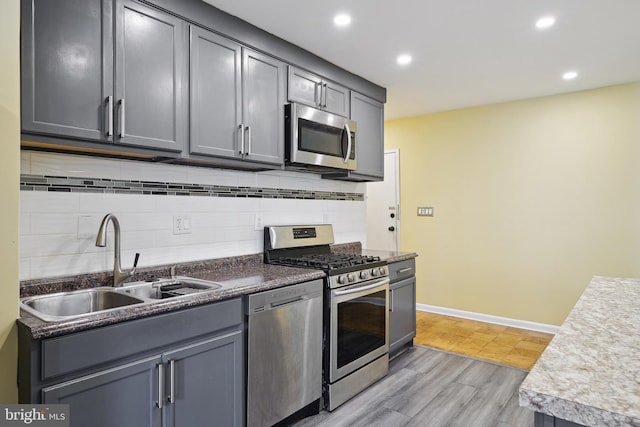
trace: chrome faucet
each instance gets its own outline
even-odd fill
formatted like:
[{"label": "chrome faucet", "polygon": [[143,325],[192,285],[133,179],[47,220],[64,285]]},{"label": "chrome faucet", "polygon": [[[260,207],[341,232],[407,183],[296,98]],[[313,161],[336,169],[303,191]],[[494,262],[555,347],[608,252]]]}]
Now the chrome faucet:
[{"label": "chrome faucet", "polygon": [[113,273],[114,279],[113,286],[116,287],[120,286],[123,281],[135,273],[139,257],[139,253],[136,253],[132,270],[127,271],[123,271],[121,267],[120,256],[120,226],[115,214],[108,213],[103,219],[100,226],[96,240],[96,246],[101,247],[105,247],[107,243],[107,227],[110,220],[113,224],[114,232],[114,269]]}]

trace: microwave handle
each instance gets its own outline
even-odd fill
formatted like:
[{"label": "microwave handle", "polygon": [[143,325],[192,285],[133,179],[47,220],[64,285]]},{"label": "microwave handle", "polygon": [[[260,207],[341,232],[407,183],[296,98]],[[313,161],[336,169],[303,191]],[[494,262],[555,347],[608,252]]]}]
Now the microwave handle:
[{"label": "microwave handle", "polygon": [[348,163],[352,145],[352,139],[350,129],[348,123],[345,123],[344,128],[347,134],[347,148],[346,152],[345,157],[343,160],[344,164]]}]

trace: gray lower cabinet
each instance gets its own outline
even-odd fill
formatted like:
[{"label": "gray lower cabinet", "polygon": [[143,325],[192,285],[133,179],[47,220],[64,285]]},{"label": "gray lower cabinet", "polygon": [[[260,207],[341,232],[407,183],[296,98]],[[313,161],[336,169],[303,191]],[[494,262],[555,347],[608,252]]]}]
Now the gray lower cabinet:
[{"label": "gray lower cabinet", "polygon": [[279,61],[244,47],[226,38],[196,26],[190,26],[190,112],[190,153],[271,164],[279,166],[283,164],[285,65]]},{"label": "gray lower cabinet", "polygon": [[585,427],[584,425],[558,418],[545,414],[539,412],[535,412],[534,423],[534,427]]},{"label": "gray lower cabinet", "polygon": [[335,114],[348,117],[350,101],[349,89],[345,87],[324,79],[314,74],[289,65],[288,80],[288,100],[292,102],[297,102]]},{"label": "gray lower cabinet", "polygon": [[389,288],[389,333],[390,355],[394,356],[406,348],[413,346],[413,339],[416,334],[416,298],[415,259],[403,261],[389,264],[389,273],[391,282]]},{"label": "gray lower cabinet", "polygon": [[241,299],[235,299],[43,340],[30,340],[25,328],[19,328],[19,391],[21,403],[55,403],[70,404],[71,427],[98,426],[102,427],[179,426],[213,425],[242,426],[244,421],[244,338]]},{"label": "gray lower cabinet", "polygon": [[66,382],[47,387],[42,390],[42,404],[69,404],[71,422],[73,426],[92,426],[99,427],[122,426],[161,426],[161,411],[154,405],[154,399],[158,400],[158,374],[161,358],[159,356],[144,359],[98,372]]},{"label": "gray lower cabinet", "polygon": [[28,133],[67,138],[72,145],[82,140],[114,145],[128,145],[179,152],[186,143],[186,89],[184,82],[187,67],[186,56],[186,35],[182,21],[175,17],[129,0],[22,0],[22,98],[22,131]]}]

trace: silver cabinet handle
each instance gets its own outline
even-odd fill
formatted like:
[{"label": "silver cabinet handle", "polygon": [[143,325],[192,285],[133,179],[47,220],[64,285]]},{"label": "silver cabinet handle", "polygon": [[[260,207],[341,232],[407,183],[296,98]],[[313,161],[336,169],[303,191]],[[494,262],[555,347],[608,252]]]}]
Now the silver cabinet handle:
[{"label": "silver cabinet handle", "polygon": [[399,275],[400,274],[412,271],[414,269],[410,267],[406,267],[408,268],[405,268],[398,270]]},{"label": "silver cabinet handle", "polygon": [[241,140],[239,149],[238,151],[240,155],[244,154],[245,139],[244,138],[244,125],[242,124],[241,123],[238,127],[238,132],[239,130]]},{"label": "silver cabinet handle", "polygon": [[125,99],[123,98],[122,100],[121,98],[119,102],[120,106],[120,138],[124,138],[125,134]]},{"label": "silver cabinet handle", "polygon": [[247,145],[247,149],[245,153],[246,155],[250,155],[251,153],[252,136],[251,135],[251,126],[246,126],[247,136],[247,141],[248,139]]},{"label": "silver cabinet handle", "polygon": [[110,137],[113,136],[113,96],[109,95],[106,99],[106,105],[108,120],[107,131],[106,135]]},{"label": "silver cabinet handle", "polygon": [[171,359],[169,362],[170,372],[170,393],[168,397],[168,402],[170,403],[174,403],[175,401],[175,360]]},{"label": "silver cabinet handle", "polygon": [[389,292],[389,300],[390,298],[389,305],[389,311],[392,312],[394,311],[394,292],[395,291],[391,290]]},{"label": "silver cabinet handle", "polygon": [[324,97],[323,108],[326,108],[327,106],[327,85],[325,82],[324,87]]},{"label": "silver cabinet handle", "polygon": [[319,83],[315,83],[314,92],[314,102],[317,107],[322,107],[322,82],[317,82]]},{"label": "silver cabinet handle", "polygon": [[348,162],[350,155],[352,145],[352,141],[350,129],[348,123],[345,123],[344,128],[347,134],[347,139],[348,143],[347,147],[347,151],[343,160],[344,164],[348,163]]},{"label": "silver cabinet handle", "polygon": [[164,365],[160,363],[156,365],[158,369],[158,400],[156,401],[156,405],[159,409],[163,408],[163,397],[164,375]]}]

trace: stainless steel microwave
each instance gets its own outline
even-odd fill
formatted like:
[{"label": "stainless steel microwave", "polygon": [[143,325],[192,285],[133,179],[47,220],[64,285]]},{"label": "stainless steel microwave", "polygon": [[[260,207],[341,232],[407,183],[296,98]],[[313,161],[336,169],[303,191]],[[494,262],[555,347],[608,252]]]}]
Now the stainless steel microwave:
[{"label": "stainless steel microwave", "polygon": [[337,169],[355,170],[357,159],[357,126],[356,122],[340,116],[300,104],[292,103],[285,106],[285,159],[288,167],[322,171]]}]

